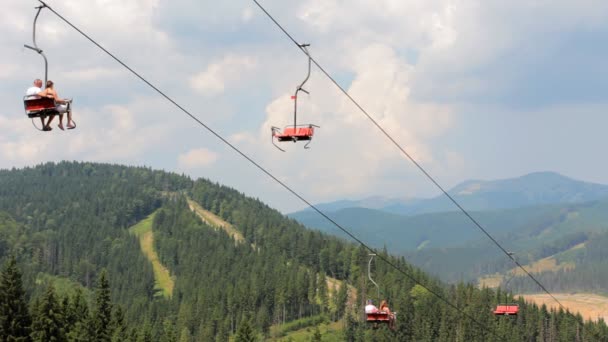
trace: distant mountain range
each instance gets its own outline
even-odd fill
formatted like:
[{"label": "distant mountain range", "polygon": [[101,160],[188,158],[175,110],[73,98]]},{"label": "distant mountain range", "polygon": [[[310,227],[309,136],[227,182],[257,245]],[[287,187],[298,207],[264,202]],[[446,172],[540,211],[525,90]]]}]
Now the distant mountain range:
[{"label": "distant mountain range", "polygon": [[[476,211],[504,209],[563,203],[580,203],[608,197],[608,185],[599,184],[575,180],[553,172],[537,172],[514,178],[494,181],[472,180],[466,181],[449,190],[450,195],[467,210]],[[333,212],[348,208],[360,208],[375,209],[399,215],[415,215],[429,213],[457,211],[453,203],[443,195],[428,199],[413,198],[409,199],[394,199],[378,196],[370,197],[360,200],[341,200],[315,205],[322,210]],[[296,217],[299,212],[289,215]]]},{"label": "distant mountain range", "polygon": [[[531,262],[571,247],[573,243],[582,243],[589,232],[600,233],[608,230],[608,186],[574,180],[552,172],[539,172],[516,178],[496,181],[466,181],[450,190],[450,194],[494,237],[506,248],[517,253],[523,262]],[[429,199],[415,199],[404,201],[376,197],[360,201],[339,201],[318,205],[336,221],[349,229],[360,238],[378,248],[386,247],[389,251],[407,256],[409,260],[446,280],[473,279],[482,274],[497,272],[512,267],[494,244],[460,212],[455,212],[455,207],[444,195]],[[346,237],[313,211],[305,210],[289,215],[309,227],[340,236]]]}]

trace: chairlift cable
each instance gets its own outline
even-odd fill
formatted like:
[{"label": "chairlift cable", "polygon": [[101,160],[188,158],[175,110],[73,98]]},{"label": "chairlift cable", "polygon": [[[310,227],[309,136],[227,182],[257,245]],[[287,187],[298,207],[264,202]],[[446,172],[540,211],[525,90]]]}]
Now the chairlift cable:
[{"label": "chairlift cable", "polygon": [[[470,221],[480,230],[516,265],[559,305],[562,309],[566,310],[566,308],[554,295],[550,293],[544,285],[538,280],[516,260],[512,256],[479,222],[446,191],[415,158],[414,158],[362,107],[320,64],[317,60],[310,56],[311,60],[328,79],[356,106],[385,136],[403,154],[448,198]],[[256,0],[252,0],[271,20],[285,35],[305,53],[306,53],[300,46],[300,45],[278,21]]]},{"label": "chairlift cable", "polygon": [[[113,54],[106,49],[60,14],[41,0],[37,0],[42,3],[59,18],[100,49],[164,98],[229,147],[244,158],[274,181],[311,208],[370,252],[377,253],[376,251],[357,237],[347,229],[339,224],[293,189],[283,182],[262,166],[227,140],[221,135],[199,119],[161,90]],[[469,319],[480,327],[496,337],[503,338],[495,330],[490,328],[476,319],[468,313],[463,312],[461,308],[447,299],[436,291],[428,287],[412,275],[399,267],[381,254],[377,254],[378,258],[382,260],[397,271],[415,283],[426,289],[430,293],[446,304],[459,312],[460,314]]]}]

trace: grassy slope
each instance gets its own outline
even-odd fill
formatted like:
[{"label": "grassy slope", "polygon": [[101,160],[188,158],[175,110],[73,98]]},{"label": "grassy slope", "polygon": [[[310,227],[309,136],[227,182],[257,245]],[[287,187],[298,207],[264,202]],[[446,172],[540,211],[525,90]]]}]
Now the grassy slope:
[{"label": "grassy slope", "polygon": [[203,222],[217,229],[222,229],[238,243],[242,243],[246,241],[245,240],[242,234],[233,226],[218,216],[207,210],[194,201],[188,198],[188,203],[191,210],[197,214]]},{"label": "grassy slope", "polygon": [[152,229],[152,224],[154,217],[154,213],[130,228],[130,232],[139,238],[141,250],[152,264],[155,278],[155,287],[162,291],[162,295],[168,298],[172,296],[174,285],[174,281],[170,274],[169,270],[163,265],[162,265],[154,248],[154,237]]}]

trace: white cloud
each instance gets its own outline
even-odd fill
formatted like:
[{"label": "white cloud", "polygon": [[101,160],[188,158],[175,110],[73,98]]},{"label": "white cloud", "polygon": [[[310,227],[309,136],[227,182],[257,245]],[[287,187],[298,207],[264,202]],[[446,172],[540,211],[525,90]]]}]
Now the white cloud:
[{"label": "white cloud", "polygon": [[255,143],[256,141],[255,136],[253,135],[249,132],[241,132],[237,133],[231,134],[228,140],[232,142],[237,144],[242,143]]},{"label": "white cloud", "polygon": [[[301,95],[298,102],[299,124],[312,123],[322,126],[316,132],[309,152],[300,152],[303,144],[281,143],[289,151],[285,155],[270,151],[274,148],[266,142],[267,155],[274,163],[279,162],[281,173],[289,175],[289,179],[296,183],[305,182],[311,185],[307,189],[313,192],[315,198],[331,198],[333,194],[347,194],[353,196],[379,191],[378,187],[388,169],[404,167],[402,163],[394,163],[400,160],[399,152],[350,101],[339,94],[332,85],[322,79],[320,74],[314,72],[307,87],[311,92],[311,96]],[[431,148],[430,140],[444,133],[453,126],[453,116],[449,106],[413,102],[410,98],[410,76],[414,67],[398,57],[393,48],[387,45],[377,43],[360,48],[352,57],[350,67],[354,77],[347,90],[417,161],[428,164],[437,163],[437,158],[445,156]],[[293,103],[288,93],[284,93],[268,104],[266,120],[259,129],[259,144],[263,146],[270,136],[270,126],[282,127],[292,123]],[[330,164],[331,172],[326,172]]]},{"label": "white cloud", "polygon": [[189,170],[201,168],[210,166],[216,162],[218,158],[218,154],[208,149],[204,148],[196,148],[198,149],[193,149],[184,154],[180,154],[178,158],[178,164],[179,168]]},{"label": "white cloud", "polygon": [[[292,122],[293,104],[289,97],[295,86],[305,75],[305,59],[256,8],[244,3],[203,1],[119,0],[49,0],[49,4],[204,121],[292,184],[300,185],[314,200],[409,191],[413,196],[423,182],[410,182],[415,171],[377,129],[315,68],[307,85],[312,95],[300,97],[299,122],[319,125],[309,151],[301,149],[303,144],[283,144],[289,151],[283,154],[270,144],[270,126],[284,126]],[[577,49],[553,49],[579,32],[594,34],[586,39],[602,41],[608,27],[608,3],[593,1],[542,0],[530,2],[459,0],[380,0],[376,1],[304,0],[295,5],[278,0],[268,0],[264,5],[299,41],[312,43],[311,53],[392,136],[439,178],[453,180],[468,178],[481,144],[461,143],[474,137],[456,130],[466,127],[478,130],[476,114],[484,111],[479,103],[488,91],[499,93],[514,82],[512,78],[497,79],[496,72],[521,72],[518,83],[538,76],[529,73],[531,61],[548,65],[557,51],[570,61],[573,74],[578,68]],[[82,159],[146,164],[151,162],[169,169],[176,165],[177,156],[210,145],[190,121],[47,10],[42,13],[39,22],[39,43],[50,59],[50,78],[58,84],[60,95],[74,97],[77,131],[38,133],[24,117],[19,99],[33,78],[41,77],[42,59],[20,45],[31,42],[31,23],[36,11],[22,0],[7,0],[0,15],[0,46],[5,47],[0,57],[0,131],[0,167],[27,165],[49,160]],[[203,171],[206,175],[253,188],[259,185],[244,181],[236,162],[225,157]],[[517,115],[491,103],[492,110],[508,112],[509,116],[494,115],[494,120],[512,122]],[[592,82],[580,85],[581,94],[602,86]],[[495,147],[510,150],[511,144],[494,140]],[[603,63],[584,65],[603,73]],[[602,61],[601,43],[596,53],[588,54]],[[529,134],[551,140],[544,131]],[[490,175],[476,174],[481,178],[494,178]],[[582,140],[575,133],[571,141]]]},{"label": "white cloud", "polygon": [[95,81],[95,82],[112,80],[125,75],[124,71],[115,68],[93,67],[89,67],[87,68],[78,68],[66,71],[61,74],[63,80],[77,83],[80,82],[88,82]]},{"label": "white cloud", "polygon": [[212,96],[220,94],[224,92],[228,86],[238,83],[244,73],[251,71],[256,66],[256,62],[254,58],[246,56],[230,55],[226,55],[222,60],[211,63],[205,70],[192,77],[190,81],[191,87],[200,94]]},{"label": "white cloud", "polygon": [[242,13],[241,18],[243,22],[249,22],[253,17],[254,13],[252,8],[248,7],[242,11]]}]

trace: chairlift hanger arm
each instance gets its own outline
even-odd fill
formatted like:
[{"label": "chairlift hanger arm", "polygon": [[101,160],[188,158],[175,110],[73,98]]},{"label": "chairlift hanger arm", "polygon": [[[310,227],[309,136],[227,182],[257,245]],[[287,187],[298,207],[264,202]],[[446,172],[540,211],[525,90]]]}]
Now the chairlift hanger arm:
[{"label": "chairlift hanger arm", "polygon": [[369,261],[368,264],[368,277],[371,282],[376,286],[377,290],[377,296],[378,300],[380,300],[380,296],[379,292],[380,292],[378,284],[372,279],[371,274],[371,264],[373,260],[374,256],[376,256],[376,254],[368,254],[371,256]]},{"label": "chairlift hanger arm", "polygon": [[309,52],[307,48],[311,44],[299,44],[299,46],[305,53],[308,57],[308,69],[306,77],[302,82],[296,89],[296,91],[294,95],[296,100],[297,100],[297,92],[302,91],[309,95],[309,93],[307,90],[303,89],[304,84],[309,80],[311,72],[312,59]]},{"label": "chairlift hanger arm", "polygon": [[[294,122],[293,127],[295,131],[297,123],[297,110],[298,92],[302,91],[309,95],[311,94],[303,88],[304,84],[309,80],[311,72],[311,67],[312,59],[309,52],[307,48],[311,44],[298,44],[299,47],[305,52],[308,57],[308,68],[306,78],[298,86],[293,96],[294,102]],[[304,147],[307,148],[308,144]]]},{"label": "chairlift hanger arm", "polygon": [[42,9],[49,7],[43,1],[39,0],[41,4],[40,6],[36,7],[37,11],[33,24],[33,34],[32,32],[33,47],[24,43],[24,47],[25,47],[34,51],[41,55],[43,57],[45,65],[45,75],[44,84],[46,84],[48,77],[48,61],[42,49],[39,48],[36,41],[36,35],[37,21]]}]

